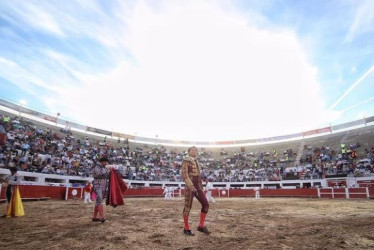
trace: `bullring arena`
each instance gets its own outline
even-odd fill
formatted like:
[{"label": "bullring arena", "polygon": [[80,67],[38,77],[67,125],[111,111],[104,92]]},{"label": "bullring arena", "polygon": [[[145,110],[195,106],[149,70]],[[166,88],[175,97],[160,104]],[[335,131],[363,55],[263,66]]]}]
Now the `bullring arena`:
[{"label": "bullring arena", "polygon": [[[257,200],[250,198],[218,198],[215,205],[211,205],[207,219],[207,225],[213,233],[209,235],[197,234],[193,237],[186,236],[182,233],[183,223],[181,212],[183,205],[183,201],[180,197],[169,201],[159,198],[125,198],[126,205],[115,208],[107,208],[107,221],[102,224],[94,224],[90,219],[93,205],[84,205],[81,200],[56,201],[36,201],[24,203],[26,216],[13,219],[1,219],[0,249],[187,249],[370,249],[374,247],[373,201],[364,199],[356,200],[342,200],[301,198],[264,198]],[[197,226],[200,208],[195,201],[190,218],[193,229]],[[1,203],[0,210],[4,210],[5,206]]]},{"label": "bullring arena", "polygon": [[[178,173],[178,158],[174,159],[174,168],[164,164],[164,169],[171,169],[173,174],[151,181],[146,173],[154,171],[150,165],[146,171],[135,169],[136,177],[129,175],[131,165],[124,170],[124,179],[130,188],[124,193],[125,206],[105,207],[106,219],[105,223],[91,222],[93,203],[83,204],[83,190],[82,185],[93,179],[90,175],[84,176],[78,170],[72,174],[45,172],[46,167],[42,168],[34,160],[19,171],[24,178],[20,190],[26,215],[18,218],[0,218],[0,249],[190,249],[374,249],[373,199],[374,195],[374,182],[371,153],[374,135],[372,123],[374,117],[369,117],[364,120],[306,132],[299,138],[283,142],[278,138],[258,139],[270,143],[223,148],[220,143],[209,149],[198,146],[214,160],[205,159],[200,155],[204,170],[213,178],[213,193],[216,203],[211,205],[205,223],[213,233],[208,236],[197,231],[200,209],[200,205],[195,199],[190,216],[191,229],[196,233],[194,237],[183,235],[183,226],[184,184]],[[86,140],[104,150],[127,147],[129,152],[135,152],[143,156],[159,150],[183,152],[183,147],[162,146],[163,140],[155,145],[116,135],[105,139],[103,135],[78,131],[81,127],[62,133],[64,125],[57,120],[49,123],[50,117],[34,119],[25,112],[24,117],[14,116],[10,109],[2,110],[0,115],[11,117],[12,125],[8,128],[16,137],[29,129],[30,125],[49,132],[55,142],[69,137],[74,139],[64,143],[73,143],[79,140]],[[347,158],[347,162],[339,161],[319,161],[314,155],[318,146],[326,145],[338,151],[342,143],[351,144],[358,154],[358,159]],[[208,166],[221,160],[236,159],[238,164],[242,161],[249,163],[244,169],[243,173],[228,165],[224,175],[228,182],[217,179],[224,174]],[[19,163],[22,152],[12,148],[5,137],[3,150],[13,162]],[[311,167],[316,160],[325,167],[322,175],[317,172],[318,167],[308,168],[308,152],[312,152]],[[169,201],[162,198],[165,186],[173,187],[173,197]],[[261,199],[254,199],[254,187],[260,187]],[[0,170],[1,179],[10,173],[4,165]],[[274,148],[283,153],[279,158],[269,154]],[[6,189],[1,189],[0,200],[4,201]],[[0,206],[0,211],[5,211],[7,205],[3,201]],[[234,175],[235,171],[244,176],[244,180]],[[50,152],[38,150],[38,154],[46,155]],[[56,169],[65,171],[64,167],[56,165]],[[31,149],[25,153],[35,157]],[[284,173],[278,171],[282,165],[285,169]],[[84,167],[82,159],[78,169]],[[349,167],[353,163],[357,164],[354,169]],[[297,170],[294,166],[300,166],[301,172]],[[138,151],[143,148],[144,154]]]}]

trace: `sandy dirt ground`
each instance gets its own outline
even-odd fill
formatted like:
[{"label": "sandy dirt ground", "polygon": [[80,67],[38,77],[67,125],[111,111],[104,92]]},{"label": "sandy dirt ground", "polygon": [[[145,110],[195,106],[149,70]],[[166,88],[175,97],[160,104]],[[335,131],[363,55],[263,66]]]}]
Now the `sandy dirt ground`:
[{"label": "sandy dirt ground", "polygon": [[[182,233],[183,229],[182,211],[183,207],[183,199],[179,198],[169,201],[159,198],[126,198],[126,205],[114,208],[105,206],[107,220],[104,224],[91,221],[93,204],[83,204],[82,200],[56,201],[42,201],[24,202],[26,216],[20,218],[0,219],[0,249],[187,249],[370,249],[374,249],[374,200],[339,200],[317,199],[272,198],[257,200],[251,198],[241,198],[217,199],[217,203],[211,205],[207,218],[206,225],[212,231],[212,235],[205,235],[195,230],[195,236],[186,236]],[[197,228],[200,211],[200,205],[195,199],[190,216],[190,223],[193,230]],[[5,211],[5,204],[1,203],[0,211]]]}]

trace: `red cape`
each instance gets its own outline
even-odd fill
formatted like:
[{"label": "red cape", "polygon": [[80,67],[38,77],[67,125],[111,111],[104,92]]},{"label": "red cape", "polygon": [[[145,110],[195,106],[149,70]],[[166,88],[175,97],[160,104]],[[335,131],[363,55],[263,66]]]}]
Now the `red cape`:
[{"label": "red cape", "polygon": [[109,181],[108,195],[108,199],[106,201],[106,205],[109,205],[115,207],[118,205],[124,205],[123,194],[127,189],[128,188],[126,184],[122,179],[114,168],[112,168],[110,172]]}]

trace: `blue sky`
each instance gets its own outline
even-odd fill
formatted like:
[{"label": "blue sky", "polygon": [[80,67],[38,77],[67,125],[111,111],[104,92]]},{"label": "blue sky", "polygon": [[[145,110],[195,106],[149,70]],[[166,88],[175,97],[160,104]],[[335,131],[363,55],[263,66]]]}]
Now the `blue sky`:
[{"label": "blue sky", "polygon": [[129,134],[170,139],[201,140],[223,140],[255,138],[298,132],[341,123],[374,115],[374,2],[370,0],[308,1],[245,1],[68,1],[0,1],[0,97],[17,103],[25,99],[28,107],[53,115],[59,112],[63,118],[91,126]]}]

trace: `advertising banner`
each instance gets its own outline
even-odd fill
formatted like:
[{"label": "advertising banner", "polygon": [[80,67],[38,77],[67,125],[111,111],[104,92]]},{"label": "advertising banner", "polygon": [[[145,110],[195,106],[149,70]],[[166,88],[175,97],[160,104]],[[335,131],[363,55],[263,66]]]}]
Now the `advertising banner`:
[{"label": "advertising banner", "polygon": [[81,125],[77,123],[72,122],[62,119],[58,118],[57,123],[64,126],[67,126],[71,128],[79,129],[80,130],[87,131],[87,127],[83,125]]},{"label": "advertising banner", "polygon": [[343,129],[352,127],[361,125],[365,124],[365,119],[362,119],[358,120],[342,124],[336,125],[331,127],[332,131],[340,130]]},{"label": "advertising banner", "polygon": [[137,141],[148,142],[155,143],[156,139],[155,138],[141,137],[137,136],[133,138]]},{"label": "advertising banner", "polygon": [[95,128],[91,127],[87,127],[87,131],[88,131],[100,134],[111,136],[112,134],[112,132],[105,130]]},{"label": "advertising banner", "polygon": [[52,122],[57,123],[57,119],[58,118],[47,115],[43,115],[44,120],[46,120]]},{"label": "advertising banner", "polygon": [[256,139],[249,139],[245,140],[239,140],[235,141],[235,144],[244,144],[255,143],[256,141]]},{"label": "advertising banner", "polygon": [[235,141],[220,141],[216,142],[216,145],[231,145],[235,144]]},{"label": "advertising banner", "polygon": [[369,117],[365,119],[366,123],[369,123],[374,121],[374,116],[370,116],[372,117]]},{"label": "advertising banner", "polygon": [[284,140],[289,139],[302,137],[304,135],[301,133],[294,133],[296,134],[292,134],[280,136],[277,137],[278,140]]},{"label": "advertising banner", "polygon": [[0,99],[0,105],[1,105],[8,108],[15,110],[18,110],[19,111],[20,106],[12,103],[5,100]]},{"label": "advertising banner", "polygon": [[38,117],[39,118],[44,119],[44,115],[38,112],[24,107],[20,107],[20,112],[26,114],[27,114]]},{"label": "advertising banner", "polygon": [[331,127],[324,127],[326,128],[322,128],[308,131],[302,133],[304,137],[305,136],[308,136],[316,134],[327,133],[331,133]]},{"label": "advertising banner", "polygon": [[112,134],[113,137],[128,139],[132,139],[132,141],[135,137],[131,135],[125,134],[114,132]]},{"label": "advertising banner", "polygon": [[29,115],[51,122],[77,129],[114,137],[119,138],[128,139],[145,142],[156,143],[174,144],[197,145],[230,145],[251,144],[280,141],[289,139],[321,134],[325,133],[329,133],[362,125],[369,123],[374,122],[374,116],[369,117],[362,119],[332,126],[311,130],[299,133],[264,138],[229,141],[185,141],[162,139],[146,137],[142,137],[126,134],[85,126],[49,115],[41,113],[18,104],[13,103],[6,100],[0,99],[0,105],[18,112]]}]

